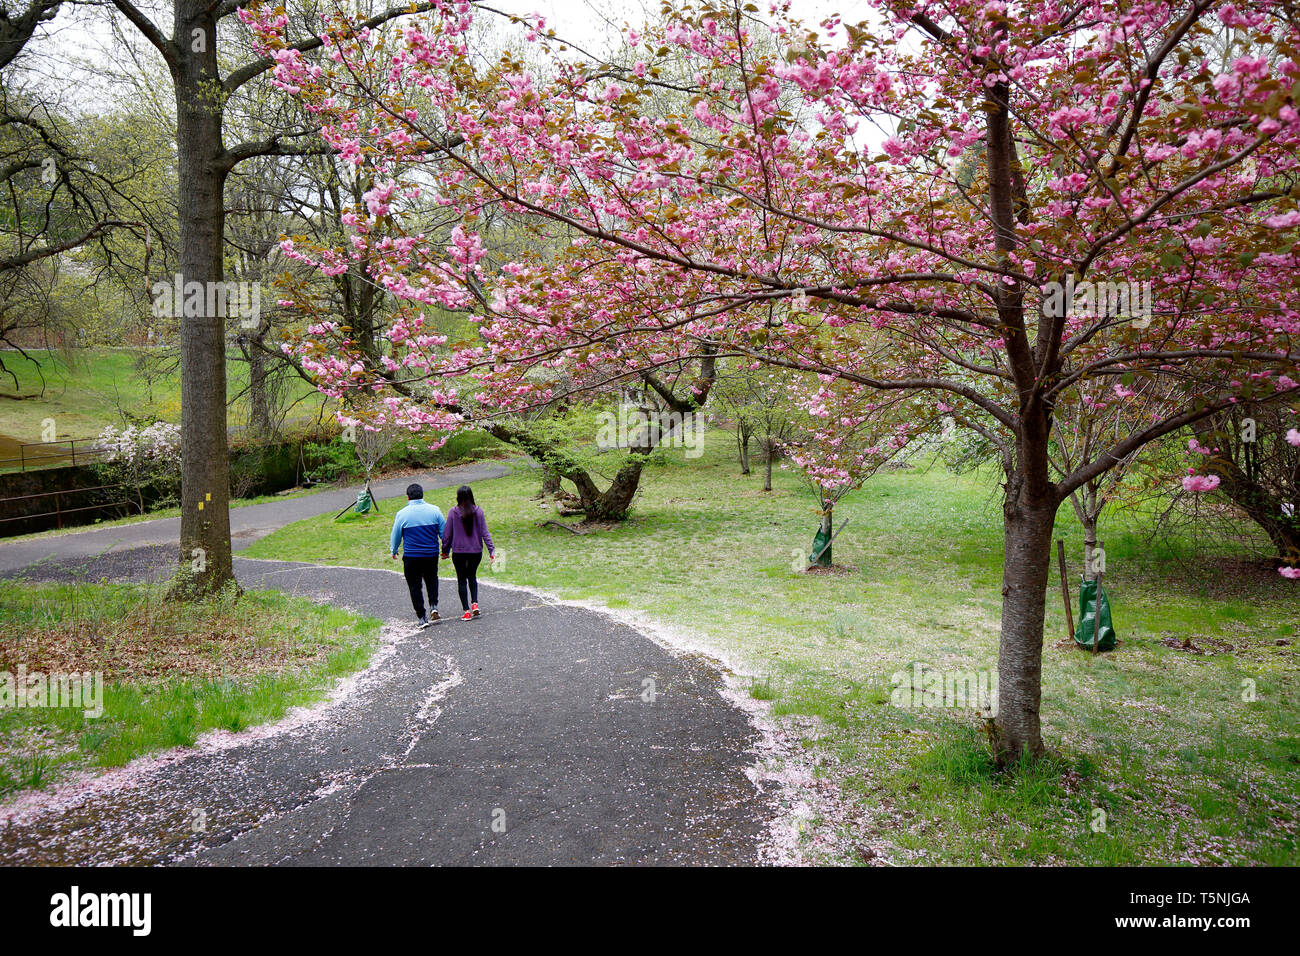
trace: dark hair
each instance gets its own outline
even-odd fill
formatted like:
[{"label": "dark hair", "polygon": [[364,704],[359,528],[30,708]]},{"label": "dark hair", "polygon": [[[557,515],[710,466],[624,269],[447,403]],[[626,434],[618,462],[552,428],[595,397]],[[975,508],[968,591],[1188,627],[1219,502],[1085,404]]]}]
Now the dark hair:
[{"label": "dark hair", "polygon": [[457,491],[457,504],[464,529],[467,534],[472,534],[474,521],[475,501],[471,488],[467,485],[461,485]]},{"label": "dark hair", "polygon": [[423,499],[423,490],[421,485],[417,483],[411,483],[406,490],[406,496],[410,499]]}]

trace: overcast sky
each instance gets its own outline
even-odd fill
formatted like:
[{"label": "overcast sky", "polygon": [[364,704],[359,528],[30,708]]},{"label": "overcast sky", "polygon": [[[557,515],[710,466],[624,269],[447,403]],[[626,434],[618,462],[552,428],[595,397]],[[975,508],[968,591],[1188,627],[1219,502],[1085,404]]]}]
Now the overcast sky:
[{"label": "overcast sky", "polygon": [[[28,80],[61,90],[64,101],[86,110],[110,109],[125,97],[157,95],[159,109],[171,111],[169,89],[141,90],[133,84],[113,84],[104,72],[138,77],[141,68],[161,70],[161,60],[144,39],[120,16],[98,8],[65,5],[43,36],[33,42],[25,59]],[[507,13],[543,15],[559,35],[595,55],[607,54],[619,41],[625,25],[638,26],[658,15],[660,0],[484,0],[490,7]],[[793,11],[811,27],[835,13],[850,23],[869,19],[872,13],[866,0],[794,0]],[[153,0],[136,0],[142,7],[170,27],[170,3]],[[117,24],[125,43],[114,37],[113,24]],[[766,9],[768,0],[759,0],[760,9]],[[291,8],[294,0],[282,0]]]},{"label": "overcast sky", "polygon": [[[624,24],[637,25],[658,14],[659,0],[502,0],[492,5],[504,11],[523,14],[536,12],[544,15],[562,36],[596,38],[609,31],[611,23],[616,29]],[[793,0],[792,12],[811,26],[828,16],[838,14],[846,21],[855,23],[869,18],[870,7],[866,0]],[[757,6],[766,10],[767,0],[759,0]]]}]

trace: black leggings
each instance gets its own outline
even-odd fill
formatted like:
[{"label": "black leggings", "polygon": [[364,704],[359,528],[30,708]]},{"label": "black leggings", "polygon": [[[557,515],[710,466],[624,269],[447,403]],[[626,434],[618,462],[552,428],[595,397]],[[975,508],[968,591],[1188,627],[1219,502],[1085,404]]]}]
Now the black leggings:
[{"label": "black leggings", "polygon": [[477,582],[476,573],[482,558],[482,553],[452,553],[452,559],[456,574],[458,591],[463,610],[469,610],[471,601],[477,604]]},{"label": "black leggings", "polygon": [[425,607],[422,590],[422,586],[427,587],[431,610],[436,610],[438,605],[438,556],[427,556],[403,557],[403,568],[413,607],[418,617],[424,617]]}]

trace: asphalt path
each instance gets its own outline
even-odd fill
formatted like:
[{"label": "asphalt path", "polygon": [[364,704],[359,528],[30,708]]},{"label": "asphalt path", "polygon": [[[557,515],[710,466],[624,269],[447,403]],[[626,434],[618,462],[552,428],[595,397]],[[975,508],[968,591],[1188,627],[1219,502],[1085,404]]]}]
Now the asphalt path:
[{"label": "asphalt path", "polygon": [[[482,617],[465,623],[454,618],[417,630],[402,577],[392,570],[346,568],[235,558],[236,574],[244,588],[273,588],[354,609],[386,621],[385,642],[368,669],[345,683],[330,702],[271,727],[205,739],[199,746],[141,760],[95,781],[0,807],[0,859],[9,864],[390,865],[755,864],[774,811],[749,774],[759,737],[746,717],[719,694],[723,678],[707,659],[672,653],[643,634],[597,611],[550,601],[524,590],[481,584]],[[141,538],[139,525],[45,538],[35,552],[27,542],[0,546],[0,567],[8,576],[35,579],[150,578],[171,572],[175,545],[162,540],[167,522],[152,522]],[[231,513],[236,528],[259,535],[302,517],[342,508],[355,491],[254,505]],[[441,473],[446,486],[491,477],[473,467]],[[443,579],[442,613],[458,607],[453,582]]]}]

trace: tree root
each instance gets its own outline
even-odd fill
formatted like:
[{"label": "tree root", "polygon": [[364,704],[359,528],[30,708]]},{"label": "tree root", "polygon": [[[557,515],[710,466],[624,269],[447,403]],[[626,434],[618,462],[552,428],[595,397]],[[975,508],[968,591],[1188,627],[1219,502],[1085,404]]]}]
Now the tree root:
[{"label": "tree root", "polygon": [[548,520],[541,523],[540,527],[544,527],[550,525],[563,529],[577,535],[584,535],[588,533],[572,526],[553,520]]}]

